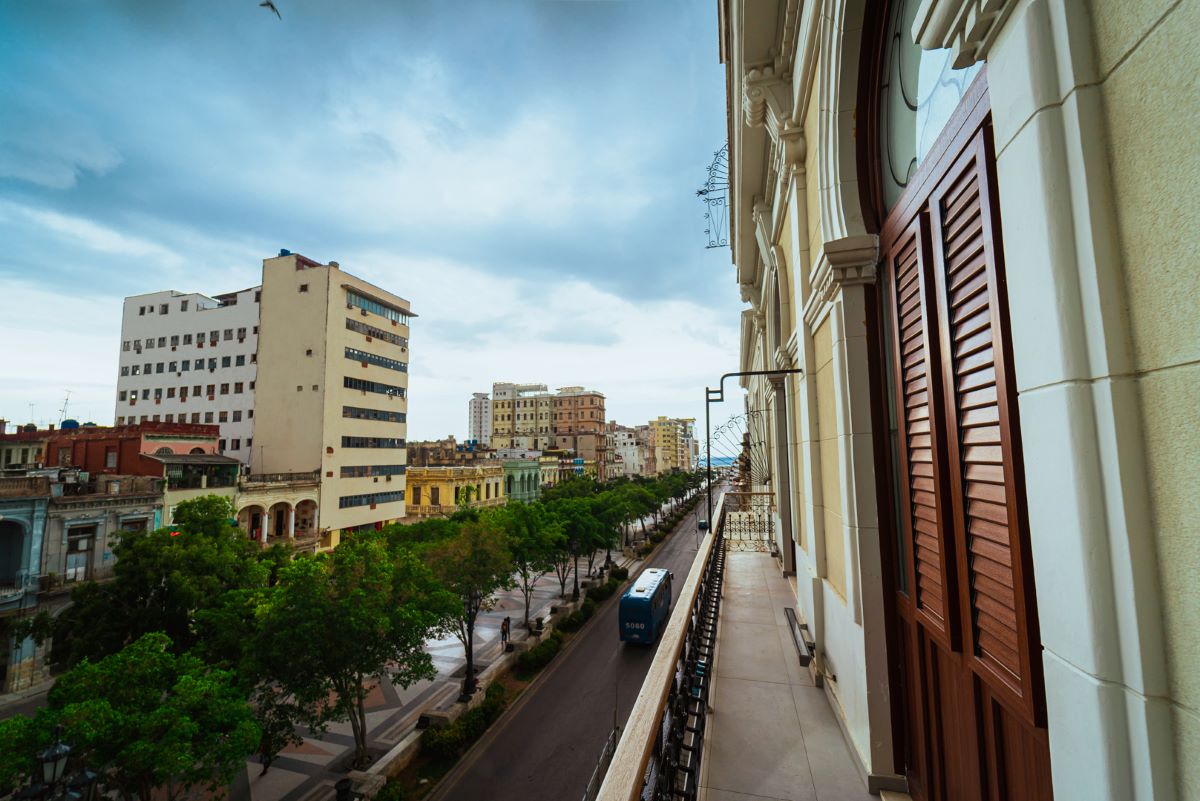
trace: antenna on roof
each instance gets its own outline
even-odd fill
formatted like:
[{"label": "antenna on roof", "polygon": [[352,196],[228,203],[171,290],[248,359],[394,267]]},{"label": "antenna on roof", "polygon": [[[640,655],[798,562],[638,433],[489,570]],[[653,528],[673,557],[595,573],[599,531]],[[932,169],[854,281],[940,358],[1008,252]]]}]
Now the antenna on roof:
[{"label": "antenna on roof", "polygon": [[65,417],[69,402],[71,391],[67,389],[62,408],[60,410],[60,416],[58,422],[60,425]]}]

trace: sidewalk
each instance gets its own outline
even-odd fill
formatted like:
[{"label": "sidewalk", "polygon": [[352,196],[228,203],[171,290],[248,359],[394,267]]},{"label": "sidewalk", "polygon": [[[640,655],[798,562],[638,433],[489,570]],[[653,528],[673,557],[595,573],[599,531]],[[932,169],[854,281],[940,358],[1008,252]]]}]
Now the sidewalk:
[{"label": "sidewalk", "polygon": [[728,551],[725,581],[719,621],[715,667],[699,797],[701,801],[879,801],[868,793],[823,690],[815,686],[807,670],[801,667],[783,609],[796,603],[787,579],[781,575],[774,559],[765,552]]}]

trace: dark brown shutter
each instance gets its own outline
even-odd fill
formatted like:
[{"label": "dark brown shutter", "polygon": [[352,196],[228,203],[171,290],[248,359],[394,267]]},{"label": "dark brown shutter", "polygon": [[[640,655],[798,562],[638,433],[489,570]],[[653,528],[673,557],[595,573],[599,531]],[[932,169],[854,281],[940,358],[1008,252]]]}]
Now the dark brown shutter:
[{"label": "dark brown shutter", "polygon": [[980,662],[995,691],[1011,693],[1031,718],[1030,641],[1022,593],[1023,522],[1014,472],[1013,431],[1016,413],[1005,351],[1006,310],[1002,305],[997,263],[998,236],[992,230],[994,195],[986,168],[984,134],[981,130],[934,191],[929,203],[941,330],[941,361],[948,373],[944,384],[946,408],[950,410],[947,442],[955,540],[961,553],[957,570],[968,592],[962,593],[962,613],[969,642],[963,649]]},{"label": "dark brown shutter", "polygon": [[953,570],[953,556],[946,547],[944,503],[939,503],[942,484],[938,420],[941,416],[940,371],[937,358],[936,315],[928,245],[927,218],[921,213],[887,247],[887,257],[892,261],[894,340],[896,344],[896,382],[901,444],[901,474],[904,480],[903,504],[904,522],[913,557],[914,604],[934,634],[950,645],[955,626],[947,624],[955,612],[953,582],[947,582]]}]

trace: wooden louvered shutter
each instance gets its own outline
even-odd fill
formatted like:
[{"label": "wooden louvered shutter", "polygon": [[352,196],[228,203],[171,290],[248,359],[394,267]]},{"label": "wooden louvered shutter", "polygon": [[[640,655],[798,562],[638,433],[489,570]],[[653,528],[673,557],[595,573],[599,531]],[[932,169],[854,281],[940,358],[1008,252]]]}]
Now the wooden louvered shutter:
[{"label": "wooden louvered shutter", "polygon": [[931,195],[929,205],[938,313],[942,323],[940,348],[944,377],[949,485],[958,576],[964,591],[959,594],[964,651],[975,663],[974,671],[1000,697],[1007,697],[1032,723],[1039,703],[1032,688],[1041,686],[1040,656],[1030,653],[1039,641],[1032,601],[1032,579],[1022,507],[1019,444],[1010,356],[1007,352],[1007,315],[999,249],[994,181],[988,169],[986,130],[979,130]]},{"label": "wooden louvered shutter", "polygon": [[935,291],[930,267],[928,217],[922,212],[887,247],[887,258],[891,261],[894,353],[901,463],[903,524],[912,555],[910,582],[914,607],[932,634],[949,648],[957,645],[954,555],[945,532],[950,524],[943,495],[943,459],[939,457],[943,412],[941,367],[938,357]]}]

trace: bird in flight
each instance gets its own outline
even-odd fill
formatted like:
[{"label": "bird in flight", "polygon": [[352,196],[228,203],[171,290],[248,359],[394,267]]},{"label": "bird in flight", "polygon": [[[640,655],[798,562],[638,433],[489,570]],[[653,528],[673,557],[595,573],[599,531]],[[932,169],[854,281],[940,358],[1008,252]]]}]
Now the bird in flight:
[{"label": "bird in flight", "polygon": [[279,11],[272,0],[263,0],[259,4],[260,7],[266,8],[275,13],[280,20],[282,19],[281,15]]}]

